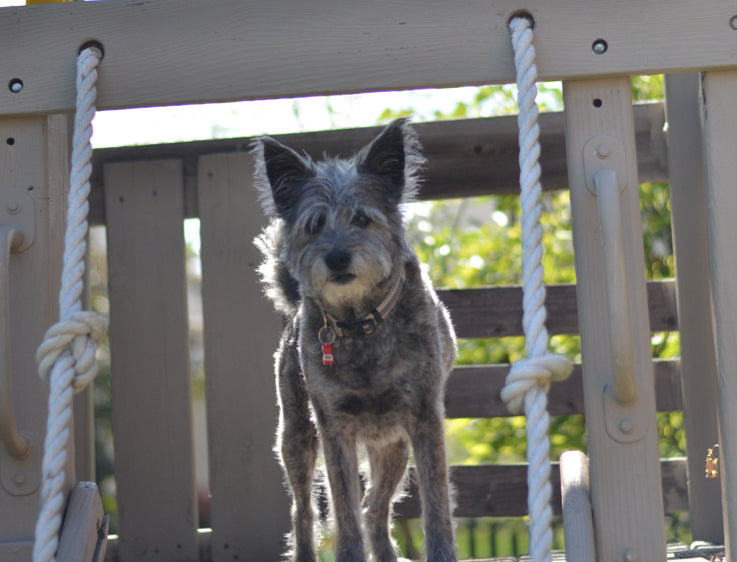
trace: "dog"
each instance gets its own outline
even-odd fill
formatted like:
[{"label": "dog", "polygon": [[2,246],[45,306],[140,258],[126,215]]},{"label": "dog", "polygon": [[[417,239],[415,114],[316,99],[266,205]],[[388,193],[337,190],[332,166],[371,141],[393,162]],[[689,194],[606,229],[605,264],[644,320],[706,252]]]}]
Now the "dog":
[{"label": "dog", "polygon": [[[390,535],[392,505],[404,486],[410,444],[414,453],[422,506],[427,561],[435,562],[456,561],[443,430],[445,383],[456,356],[456,342],[448,311],[439,301],[406,237],[402,209],[417,195],[419,171],[424,162],[416,134],[406,119],[390,123],[375,139],[350,159],[328,158],[316,162],[266,136],[255,141],[256,183],[269,224],[255,241],[265,258],[259,269],[268,296],[285,316],[285,325],[275,360],[280,417],[275,448],[291,491],[292,509],[289,561],[308,562],[318,561],[313,533],[315,515],[312,486],[319,441],[322,445],[335,530],[334,545],[337,562],[365,562],[367,546],[377,562],[397,561],[397,549]],[[368,479],[362,499],[358,448],[368,456]]]}]

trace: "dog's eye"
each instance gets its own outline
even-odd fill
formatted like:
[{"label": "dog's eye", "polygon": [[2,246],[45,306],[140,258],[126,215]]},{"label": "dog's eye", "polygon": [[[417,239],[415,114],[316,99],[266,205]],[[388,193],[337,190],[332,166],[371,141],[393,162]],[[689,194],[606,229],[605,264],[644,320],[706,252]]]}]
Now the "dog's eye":
[{"label": "dog's eye", "polygon": [[325,215],[321,214],[311,220],[306,224],[305,229],[308,234],[313,235],[319,234],[323,230],[326,223],[326,219]]},{"label": "dog's eye", "polygon": [[352,224],[360,228],[364,228],[368,226],[372,221],[372,220],[366,213],[359,211],[354,214],[352,220]]}]

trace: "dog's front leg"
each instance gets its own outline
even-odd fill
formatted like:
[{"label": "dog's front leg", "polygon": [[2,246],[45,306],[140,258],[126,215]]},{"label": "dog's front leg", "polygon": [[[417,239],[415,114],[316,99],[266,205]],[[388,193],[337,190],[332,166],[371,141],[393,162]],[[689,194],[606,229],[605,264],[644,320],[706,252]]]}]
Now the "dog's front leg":
[{"label": "dog's front leg", "polygon": [[366,562],[361,527],[360,484],[355,437],[343,424],[329,423],[327,428],[323,425],[321,434],[331,496],[333,513],[336,529],[335,548],[336,562]]},{"label": "dog's front leg", "polygon": [[447,469],[444,440],[442,415],[434,411],[421,413],[411,437],[415,458],[422,504],[422,513],[428,562],[455,562],[456,556],[451,519]]}]

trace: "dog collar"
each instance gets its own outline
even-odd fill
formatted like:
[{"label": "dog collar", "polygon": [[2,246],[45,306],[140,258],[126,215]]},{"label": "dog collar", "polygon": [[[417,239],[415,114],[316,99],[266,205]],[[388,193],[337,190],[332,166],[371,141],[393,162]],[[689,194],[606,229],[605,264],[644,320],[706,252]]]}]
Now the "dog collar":
[{"label": "dog collar", "polygon": [[348,322],[339,321],[329,313],[323,312],[324,323],[318,333],[318,339],[322,345],[323,355],[323,364],[331,366],[334,362],[332,351],[332,345],[336,338],[354,332],[361,335],[370,335],[374,333],[379,325],[384,321],[393,310],[398,302],[401,295],[404,279],[403,272],[397,279],[384,300],[364,318],[356,321]]}]

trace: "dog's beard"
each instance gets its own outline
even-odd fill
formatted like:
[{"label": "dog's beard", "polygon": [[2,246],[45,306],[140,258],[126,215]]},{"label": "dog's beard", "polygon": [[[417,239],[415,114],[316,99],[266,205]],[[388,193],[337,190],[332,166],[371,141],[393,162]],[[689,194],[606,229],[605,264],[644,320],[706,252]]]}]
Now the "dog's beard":
[{"label": "dog's beard", "polygon": [[[310,288],[316,298],[330,308],[352,307],[360,310],[368,298],[375,294],[377,285],[389,277],[392,272],[392,263],[388,256],[354,253],[351,257],[351,265],[346,271],[338,274],[330,270],[322,259],[315,260],[310,271]],[[354,276],[349,278],[349,274]]]}]

